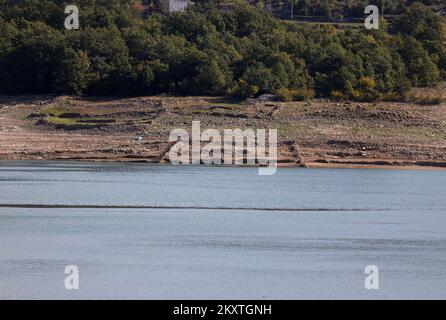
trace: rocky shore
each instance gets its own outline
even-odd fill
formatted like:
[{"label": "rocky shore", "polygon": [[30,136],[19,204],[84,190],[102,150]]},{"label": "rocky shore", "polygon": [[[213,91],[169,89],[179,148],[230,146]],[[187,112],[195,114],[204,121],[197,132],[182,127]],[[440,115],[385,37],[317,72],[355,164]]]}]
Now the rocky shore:
[{"label": "rocky shore", "polygon": [[79,98],[63,96],[0,96],[0,160],[54,160],[117,161],[158,163],[169,163],[168,153],[172,145],[168,138],[171,130],[178,128],[190,129],[192,121],[200,121],[202,128],[229,129],[277,129],[279,144],[278,153],[280,166],[333,167],[356,167],[446,168],[446,105],[421,105],[398,102],[361,103],[320,100],[287,103],[252,99],[241,101],[220,97],[143,97],[123,99],[88,97]]}]

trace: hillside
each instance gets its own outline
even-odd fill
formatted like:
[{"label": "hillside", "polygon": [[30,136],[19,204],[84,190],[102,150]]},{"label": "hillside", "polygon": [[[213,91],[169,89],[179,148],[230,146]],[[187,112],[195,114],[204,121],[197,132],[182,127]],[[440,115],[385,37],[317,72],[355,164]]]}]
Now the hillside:
[{"label": "hillside", "polygon": [[[244,98],[267,93],[277,94],[284,100],[301,100],[322,97],[359,101],[401,100],[410,88],[420,86],[432,86],[446,78],[446,19],[418,1],[404,7],[389,29],[384,26],[379,30],[367,30],[363,28],[344,30],[335,29],[332,25],[316,26],[290,23],[272,17],[267,10],[236,0],[231,10],[222,12],[213,1],[199,1],[186,12],[167,15],[156,14],[146,18],[132,5],[133,1],[119,0],[96,1],[80,0],[80,30],[65,30],[64,25],[66,1],[58,0],[0,0],[0,94],[82,94],[131,96],[161,94],[188,95],[227,95]],[[336,7],[339,2],[323,1]],[[359,6],[361,1],[348,1]]]}]

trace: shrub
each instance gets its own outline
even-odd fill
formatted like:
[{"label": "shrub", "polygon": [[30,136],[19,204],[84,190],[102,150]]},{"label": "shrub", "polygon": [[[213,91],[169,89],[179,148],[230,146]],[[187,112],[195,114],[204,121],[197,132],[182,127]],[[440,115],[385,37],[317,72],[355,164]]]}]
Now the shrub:
[{"label": "shrub", "polygon": [[236,86],[232,91],[231,93],[241,98],[250,98],[256,96],[259,91],[260,90],[258,86],[254,85],[250,85],[250,84],[243,80],[239,80],[238,84]]},{"label": "shrub", "polygon": [[293,98],[292,94],[290,90],[286,88],[281,88],[276,91],[276,95],[280,101],[287,102],[289,102],[293,100]]},{"label": "shrub", "polygon": [[339,91],[332,91],[330,95],[331,98],[337,101],[340,101],[344,99],[345,98],[343,93]]},{"label": "shrub", "polygon": [[314,98],[314,91],[311,89],[304,88],[294,89],[281,88],[276,91],[276,94],[279,99],[280,100],[284,102],[297,101],[303,101],[308,100]]},{"label": "shrub", "polygon": [[413,89],[408,92],[404,95],[404,100],[409,102],[413,102],[424,105],[434,105],[446,102],[446,92],[445,92],[439,88],[425,89]]}]

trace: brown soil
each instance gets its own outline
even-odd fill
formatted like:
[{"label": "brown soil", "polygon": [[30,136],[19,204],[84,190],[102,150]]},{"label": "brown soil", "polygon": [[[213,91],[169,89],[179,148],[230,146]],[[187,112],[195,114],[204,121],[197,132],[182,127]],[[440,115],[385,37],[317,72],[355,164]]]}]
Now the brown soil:
[{"label": "brown soil", "polygon": [[[132,161],[156,163],[168,162],[167,154],[172,144],[168,140],[170,131],[175,128],[183,128],[190,131],[192,120],[201,120],[201,129],[214,128],[221,130],[238,128],[279,129],[279,164],[285,166],[304,165],[310,167],[361,167],[446,168],[446,105],[423,106],[405,103],[370,103],[332,102],[323,100],[287,103],[254,101],[239,102],[220,97],[144,97],[125,99],[82,98],[41,96],[37,97],[25,96],[14,97],[0,96],[0,159],[15,160],[75,160],[98,161]],[[59,114],[55,114],[53,110],[58,110]]]}]

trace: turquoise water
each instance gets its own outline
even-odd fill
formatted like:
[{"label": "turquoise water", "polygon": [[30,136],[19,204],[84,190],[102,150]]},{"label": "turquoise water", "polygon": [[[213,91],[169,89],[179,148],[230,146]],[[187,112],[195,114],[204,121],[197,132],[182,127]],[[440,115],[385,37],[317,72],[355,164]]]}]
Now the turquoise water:
[{"label": "turquoise water", "polygon": [[[446,298],[446,171],[315,169],[279,169],[275,176],[258,176],[255,168],[153,166],[136,164],[93,164],[54,162],[0,162],[0,298],[63,299],[77,298],[196,299],[335,299]],[[69,291],[64,288],[64,268],[68,265],[78,265],[80,273],[80,290]],[[364,285],[364,267],[375,264],[379,269],[379,290],[365,290]]]}]

